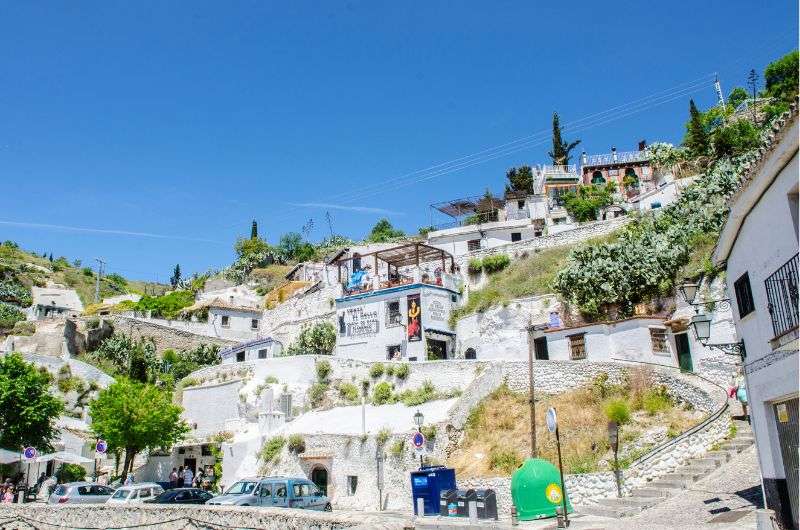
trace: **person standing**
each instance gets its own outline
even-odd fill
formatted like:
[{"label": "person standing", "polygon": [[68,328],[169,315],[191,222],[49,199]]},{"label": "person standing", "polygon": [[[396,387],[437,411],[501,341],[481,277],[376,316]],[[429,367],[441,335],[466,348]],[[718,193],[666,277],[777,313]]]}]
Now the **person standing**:
[{"label": "person standing", "polygon": [[170,488],[173,489],[177,487],[178,483],[178,475],[177,470],[174,466],[169,476]]},{"label": "person standing", "polygon": [[185,471],[184,472],[184,479],[183,483],[184,487],[192,487],[194,475],[192,471],[189,467],[186,467]]},{"label": "person standing", "polygon": [[177,480],[176,487],[182,487],[184,483],[184,477],[185,473],[184,468],[183,466],[179,466],[177,476]]}]

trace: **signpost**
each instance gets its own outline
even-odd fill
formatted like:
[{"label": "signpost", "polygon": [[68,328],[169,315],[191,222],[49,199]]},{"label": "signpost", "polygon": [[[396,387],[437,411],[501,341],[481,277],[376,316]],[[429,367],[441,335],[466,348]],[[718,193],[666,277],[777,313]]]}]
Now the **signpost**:
[{"label": "signpost", "polygon": [[379,450],[376,456],[376,463],[377,485],[379,492],[379,511],[383,511],[383,496],[382,494],[384,486],[384,465],[385,457],[382,450]]},{"label": "signpost", "polygon": [[[31,463],[35,460],[38,455],[37,450],[33,447],[29,446],[24,448],[23,455],[24,459],[27,463],[27,471],[25,480],[26,488],[30,483],[30,473]],[[24,502],[25,493],[23,492],[19,494],[18,502],[20,503]]]},{"label": "signpost", "polygon": [[614,453],[614,471],[617,488],[618,497],[622,497],[621,492],[621,485],[618,460],[619,434],[619,426],[617,422],[611,421],[608,424],[608,433],[610,445]]},{"label": "signpost", "polygon": [[425,455],[426,451],[425,447],[426,443],[425,437],[422,433],[418,431],[412,435],[412,444],[416,452],[420,458],[420,470],[423,466],[423,456]]},{"label": "signpost", "polygon": [[108,447],[107,442],[102,439],[97,439],[95,447],[94,478],[95,482],[98,478],[98,460],[103,457],[107,451]]},{"label": "signpost", "polygon": [[566,500],[566,490],[564,480],[560,442],[560,439],[557,420],[557,416],[555,408],[551,407],[547,410],[546,419],[548,430],[556,436],[558,463],[561,485],[561,496],[564,518],[564,527],[568,527],[569,523]]}]

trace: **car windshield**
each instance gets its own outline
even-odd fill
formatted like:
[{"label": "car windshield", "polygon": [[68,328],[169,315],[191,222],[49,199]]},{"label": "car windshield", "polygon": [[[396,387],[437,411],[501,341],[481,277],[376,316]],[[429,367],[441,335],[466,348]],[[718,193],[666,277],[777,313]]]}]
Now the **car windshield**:
[{"label": "car windshield", "polygon": [[64,495],[66,491],[66,489],[64,486],[60,485],[52,492],[56,495]]},{"label": "car windshield", "polygon": [[252,492],[256,484],[255,482],[249,481],[239,481],[233,485],[226,491],[226,495],[231,495],[248,494]]},{"label": "car windshield", "polygon": [[126,499],[129,495],[132,492],[129,490],[119,489],[113,494],[112,498],[117,499]]}]

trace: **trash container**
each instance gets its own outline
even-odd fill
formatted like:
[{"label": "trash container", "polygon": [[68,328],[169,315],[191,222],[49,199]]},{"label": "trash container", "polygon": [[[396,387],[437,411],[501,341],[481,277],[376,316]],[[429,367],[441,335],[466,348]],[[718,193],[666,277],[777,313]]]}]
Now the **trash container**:
[{"label": "trash container", "polygon": [[457,510],[458,516],[463,517],[469,517],[469,512],[468,503],[471,501],[476,501],[476,495],[474,489],[458,489],[457,492]]},{"label": "trash container", "polygon": [[457,516],[457,489],[449,489],[447,490],[443,490],[440,495],[440,510],[439,515],[443,517],[453,517]]},{"label": "trash container", "polygon": [[479,519],[489,519],[498,520],[496,495],[494,490],[490,489],[476,489],[477,511],[477,515]]},{"label": "trash container", "polygon": [[[440,497],[442,490],[456,489],[455,474],[454,468],[447,468],[443,466],[424,466],[420,470],[411,472],[412,500],[415,515],[440,515]],[[417,498],[422,498],[424,502],[424,514],[417,514]]]}]

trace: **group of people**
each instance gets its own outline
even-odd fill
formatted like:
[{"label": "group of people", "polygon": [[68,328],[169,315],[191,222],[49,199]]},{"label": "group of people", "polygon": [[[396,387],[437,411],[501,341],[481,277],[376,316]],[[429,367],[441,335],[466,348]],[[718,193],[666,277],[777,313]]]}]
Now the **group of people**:
[{"label": "group of people", "polygon": [[196,475],[193,473],[192,468],[181,466],[178,468],[174,468],[170,474],[169,479],[171,489],[172,488],[185,487],[194,487],[204,489],[210,489],[210,479],[204,475],[203,470],[199,468]]},{"label": "group of people", "polygon": [[10,479],[6,479],[8,480],[0,485],[0,502],[5,503],[13,503],[15,495],[15,488]]}]

